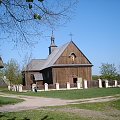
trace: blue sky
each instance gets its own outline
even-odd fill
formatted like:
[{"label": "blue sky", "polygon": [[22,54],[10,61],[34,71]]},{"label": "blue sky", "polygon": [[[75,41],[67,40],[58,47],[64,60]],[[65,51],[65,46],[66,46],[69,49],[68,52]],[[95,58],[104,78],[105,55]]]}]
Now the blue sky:
[{"label": "blue sky", "polygon": [[[120,53],[119,55],[120,47],[120,0],[80,0],[80,1],[70,22],[64,26],[56,28],[54,29],[55,42],[57,46],[60,46],[71,40],[71,39],[69,35],[71,32],[73,35],[72,39],[74,42],[93,64],[93,74],[99,74],[101,63],[109,63],[113,64],[114,63],[117,68],[119,64],[120,66]],[[19,64],[23,64],[23,60],[25,56],[26,53],[32,53],[32,58],[36,58],[37,59],[42,58],[46,58],[48,55],[48,48],[50,44],[50,37],[43,37],[41,39],[40,37],[38,44],[36,44],[33,49],[28,49],[24,48],[22,51],[21,49],[17,50],[11,45],[11,43],[6,44],[2,43],[4,44],[0,47],[0,54],[2,57],[5,63],[11,59],[12,58],[16,59],[19,63]],[[45,33],[46,36],[50,36],[51,34],[51,29],[48,29]]]}]

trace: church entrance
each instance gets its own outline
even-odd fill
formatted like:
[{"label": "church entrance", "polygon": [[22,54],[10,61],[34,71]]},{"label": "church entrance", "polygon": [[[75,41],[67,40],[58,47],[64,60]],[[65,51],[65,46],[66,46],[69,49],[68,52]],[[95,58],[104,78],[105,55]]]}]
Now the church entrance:
[{"label": "church entrance", "polygon": [[73,86],[76,87],[77,87],[77,78],[73,78]]},{"label": "church entrance", "polygon": [[77,78],[73,78],[73,82],[74,84],[77,83]]}]

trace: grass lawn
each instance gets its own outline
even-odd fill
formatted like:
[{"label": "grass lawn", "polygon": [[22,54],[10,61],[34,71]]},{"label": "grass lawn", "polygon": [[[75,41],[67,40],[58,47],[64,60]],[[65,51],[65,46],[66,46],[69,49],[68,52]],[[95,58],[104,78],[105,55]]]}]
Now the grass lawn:
[{"label": "grass lawn", "polygon": [[6,97],[1,97],[0,95],[0,106],[8,104],[14,104],[20,102],[24,101],[21,99],[12,98]]},{"label": "grass lawn", "polygon": [[101,97],[108,96],[112,96],[118,94],[120,94],[120,88],[90,88],[92,89],[88,89],[72,90],[67,90],[51,91],[41,91],[36,93],[34,92],[29,91],[31,92],[20,93],[12,92],[13,91],[9,92],[7,93],[10,93],[25,95],[34,96],[47,97],[54,98],[69,99],[77,99],[90,98]]},{"label": "grass lawn", "polygon": [[[90,103],[78,104],[62,106],[50,107],[46,107],[46,108],[39,110],[31,110],[15,112],[0,113],[0,120],[101,120],[98,118],[89,118],[86,116],[82,116],[81,118],[81,114],[77,113],[76,114],[74,113],[60,111],[57,109],[62,108],[63,110],[66,108],[72,108],[73,110],[73,112],[75,108],[80,109],[87,109],[97,111],[107,111],[112,110],[112,112],[115,110],[120,110],[120,98],[119,100],[107,102],[97,103]],[[32,96],[38,96],[55,98],[68,99],[76,99],[91,98],[107,96],[119,95],[116,97],[120,97],[120,88],[107,88],[98,89],[100,88],[95,88],[93,89],[73,90],[52,91],[48,91],[36,92],[38,93],[32,92],[20,93],[9,91],[3,90],[3,92],[5,92],[15,94],[27,95]],[[0,103],[7,101],[6,102],[5,104],[10,104],[10,99],[12,99],[11,102],[12,100],[11,104],[18,102],[19,100],[17,99],[16,98],[16,102],[12,102],[15,100],[14,98],[6,98],[0,97]],[[119,114],[118,114],[113,115],[119,118]],[[56,110],[53,108],[57,108]],[[48,109],[50,108],[50,110]]]},{"label": "grass lawn", "polygon": [[3,120],[89,120],[88,118],[84,118],[73,114],[66,113],[54,111],[42,110],[29,110],[27,111],[14,112],[8,113],[0,113],[0,119]]},{"label": "grass lawn", "polygon": [[[59,111],[59,108],[61,109],[62,107],[62,109],[67,108],[72,108],[74,112],[75,107],[76,108],[81,109],[86,109],[98,111],[106,112],[110,110],[111,108],[112,112],[111,110],[112,113],[114,109],[115,111],[116,109],[120,110],[120,100],[115,100],[117,101],[113,101],[100,103],[79,104],[63,106],[49,107],[50,108],[52,109],[48,109],[48,107],[47,107],[41,110],[31,110],[15,112],[1,113],[0,114],[0,119],[3,120],[99,120],[104,119],[102,118],[100,119],[100,115],[99,118],[94,118],[94,117],[92,118],[85,116],[84,117],[82,116],[78,113],[77,114],[73,113]],[[115,114],[115,117],[119,118],[119,114],[116,114],[114,113],[113,115]],[[57,109],[53,108],[58,108],[58,110],[57,112]],[[112,116],[111,113],[110,115]],[[108,115],[107,113],[106,115]]]},{"label": "grass lawn", "polygon": [[61,107],[69,107],[81,109],[86,109],[98,111],[105,111],[114,110],[115,109],[120,110],[120,98],[119,100],[107,102],[91,103],[86,103],[78,104],[74,104],[63,106]]}]

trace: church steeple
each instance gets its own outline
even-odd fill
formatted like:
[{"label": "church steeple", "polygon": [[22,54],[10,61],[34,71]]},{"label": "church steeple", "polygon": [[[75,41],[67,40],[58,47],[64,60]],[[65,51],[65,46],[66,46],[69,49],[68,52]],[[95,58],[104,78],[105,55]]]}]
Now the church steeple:
[{"label": "church steeple", "polygon": [[55,44],[55,38],[53,34],[53,30],[52,32],[51,39],[51,43],[49,49],[49,55],[54,51],[57,46]]},{"label": "church steeple", "polygon": [[53,30],[52,32],[51,39],[51,46],[54,46],[55,44],[55,40],[54,42],[55,39],[53,34]]}]

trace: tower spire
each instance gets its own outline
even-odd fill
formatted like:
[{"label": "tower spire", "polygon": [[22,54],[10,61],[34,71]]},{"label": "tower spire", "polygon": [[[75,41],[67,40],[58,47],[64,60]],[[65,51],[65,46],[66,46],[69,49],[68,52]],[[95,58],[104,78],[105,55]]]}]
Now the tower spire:
[{"label": "tower spire", "polygon": [[51,43],[49,49],[49,55],[54,51],[57,46],[55,44],[55,38],[53,34],[53,30],[52,29],[51,41]]},{"label": "tower spire", "polygon": [[52,29],[51,41],[51,46],[54,46],[55,44],[55,38],[53,34],[53,30]]},{"label": "tower spire", "polygon": [[69,34],[70,36],[72,42],[73,34],[72,33]]}]

